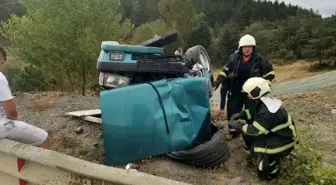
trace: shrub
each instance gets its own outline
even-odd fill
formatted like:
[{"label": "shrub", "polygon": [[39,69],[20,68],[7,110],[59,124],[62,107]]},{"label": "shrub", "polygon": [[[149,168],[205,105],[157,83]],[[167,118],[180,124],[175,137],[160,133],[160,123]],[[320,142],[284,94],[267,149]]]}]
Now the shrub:
[{"label": "shrub", "polygon": [[282,164],[282,170],[284,174],[282,174],[280,183],[278,184],[285,185],[336,185],[336,172],[335,168],[321,162],[322,154],[318,150],[317,143],[306,136],[303,136],[300,141],[293,153],[293,156]]},{"label": "shrub", "polygon": [[268,57],[272,58],[276,58],[288,60],[294,60],[296,58],[292,50],[282,49],[281,49],[276,52],[273,53]]},{"label": "shrub", "polygon": [[28,65],[23,68],[20,72],[20,73],[15,76],[12,81],[12,87],[14,91],[21,91],[25,92],[36,91],[42,91],[51,90],[57,87],[56,81],[51,78],[46,74],[39,68],[33,65]]}]

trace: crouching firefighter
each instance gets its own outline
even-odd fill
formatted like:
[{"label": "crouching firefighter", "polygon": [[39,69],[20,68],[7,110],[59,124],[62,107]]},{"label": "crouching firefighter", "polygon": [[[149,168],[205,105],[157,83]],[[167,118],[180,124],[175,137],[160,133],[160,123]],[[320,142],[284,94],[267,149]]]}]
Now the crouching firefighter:
[{"label": "crouching firefighter", "polygon": [[[222,85],[221,92],[221,110],[225,105],[225,100],[226,94],[228,91],[227,111],[227,115],[229,121],[234,113],[238,113],[243,110],[243,107],[245,104],[245,108],[252,106],[250,102],[245,95],[241,92],[243,84],[251,77],[261,77],[268,81],[271,85],[271,83],[275,77],[272,64],[268,61],[266,57],[256,52],[256,42],[253,36],[249,35],[246,35],[240,38],[238,50],[233,53],[229,58],[227,64],[223,68],[222,72],[218,76],[215,82],[215,86],[217,87],[221,84]],[[230,134],[226,136],[228,140],[239,135],[235,129],[229,127]]]},{"label": "crouching firefighter", "polygon": [[265,180],[270,180],[274,178],[278,175],[279,167],[279,159],[283,158],[291,153],[297,140],[295,124],[291,117],[282,105],[282,102],[274,97],[270,93],[270,86],[266,79],[258,77],[254,77],[247,80],[242,87],[243,92],[247,93],[248,98],[252,100],[253,104],[253,108],[244,110],[237,114],[230,120],[229,125],[242,133],[244,142],[251,153],[254,164],[258,170],[259,177]]}]

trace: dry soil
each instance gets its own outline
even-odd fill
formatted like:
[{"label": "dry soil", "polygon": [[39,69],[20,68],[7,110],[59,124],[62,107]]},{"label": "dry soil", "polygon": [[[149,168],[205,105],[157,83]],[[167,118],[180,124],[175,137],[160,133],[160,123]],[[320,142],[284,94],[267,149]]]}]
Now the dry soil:
[{"label": "dry soil", "polygon": [[[47,130],[50,136],[51,149],[56,151],[97,163],[104,164],[104,151],[101,132],[101,125],[84,121],[77,119],[64,116],[65,112],[87,109],[92,109],[99,108],[99,97],[93,95],[84,97],[79,95],[57,92],[40,92],[38,93],[20,93],[16,95],[16,100],[19,110],[21,119],[31,124],[36,125]],[[144,172],[155,175],[199,185],[223,185],[233,181],[240,181],[240,184],[266,184],[257,180],[255,171],[248,162],[248,154],[243,151],[244,144],[241,137],[229,142],[231,155],[229,160],[215,169],[198,169],[172,161],[163,156],[158,156],[148,159],[140,160],[136,162],[139,166],[138,171]],[[330,88],[304,94],[288,95],[280,97],[284,102],[285,106],[296,122],[298,129],[302,131],[305,129],[312,139],[320,143],[320,149],[325,155],[323,160],[328,163],[336,166],[336,127],[335,123],[336,119],[336,115],[331,114],[332,109],[336,108],[336,87],[328,87]],[[220,124],[227,125],[225,119],[225,114],[218,112],[214,107],[213,112],[214,119]],[[275,180],[272,184],[276,184]]]}]

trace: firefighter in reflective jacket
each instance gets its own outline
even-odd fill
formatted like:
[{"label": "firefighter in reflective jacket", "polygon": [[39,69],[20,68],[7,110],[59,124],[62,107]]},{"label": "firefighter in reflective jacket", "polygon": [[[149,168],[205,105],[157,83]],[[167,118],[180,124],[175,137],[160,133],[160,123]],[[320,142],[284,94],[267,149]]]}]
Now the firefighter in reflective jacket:
[{"label": "firefighter in reflective jacket", "polygon": [[[233,54],[229,58],[227,63],[222,69],[215,82],[215,90],[222,84],[221,91],[221,101],[220,106],[221,110],[224,110],[227,92],[228,92],[227,113],[228,121],[232,116],[232,115],[241,111],[245,104],[245,107],[252,106],[247,99],[241,92],[242,86],[246,80],[252,77],[261,77],[267,80],[270,84],[275,77],[272,65],[270,63],[265,57],[257,53],[255,49],[256,45],[255,39],[250,35],[245,35],[240,39],[239,44],[238,50]],[[238,135],[236,131],[232,128],[228,128],[230,133],[228,137],[233,137]]]},{"label": "firefighter in reflective jacket", "polygon": [[260,176],[264,179],[273,179],[278,174],[279,166],[278,168],[279,159],[289,155],[294,148],[294,145],[297,141],[295,125],[290,116],[282,105],[282,102],[271,95],[269,83],[264,79],[259,77],[255,77],[247,80],[243,86],[243,92],[247,93],[247,97],[253,101],[253,108],[242,111],[233,115],[229,125],[242,133],[244,141],[251,154]]}]

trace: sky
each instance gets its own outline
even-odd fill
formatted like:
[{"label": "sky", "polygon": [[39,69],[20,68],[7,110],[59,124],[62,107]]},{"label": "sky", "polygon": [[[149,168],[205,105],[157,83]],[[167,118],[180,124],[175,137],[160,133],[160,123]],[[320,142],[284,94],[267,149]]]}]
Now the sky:
[{"label": "sky", "polygon": [[[298,5],[304,8],[308,9],[312,8],[314,10],[318,10],[322,17],[328,17],[336,13],[336,0],[279,0],[279,2],[283,1],[287,4],[290,3],[293,5]],[[276,0],[272,0],[270,1],[274,1]]]}]

